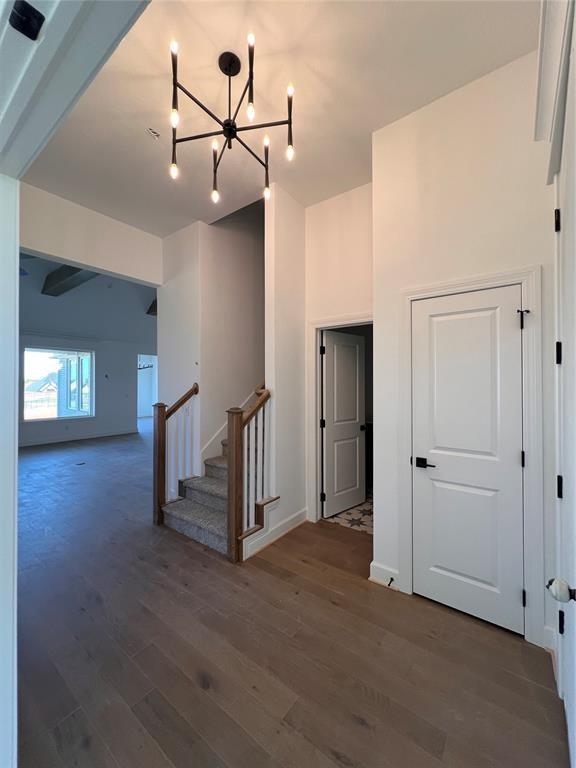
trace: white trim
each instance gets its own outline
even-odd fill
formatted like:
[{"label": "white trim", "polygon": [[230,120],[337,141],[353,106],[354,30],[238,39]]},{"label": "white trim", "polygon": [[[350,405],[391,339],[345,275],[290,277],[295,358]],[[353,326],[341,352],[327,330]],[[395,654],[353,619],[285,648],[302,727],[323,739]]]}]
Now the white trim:
[{"label": "white trim", "polygon": [[371,562],[370,569],[370,573],[369,580],[380,585],[384,586],[393,590],[398,591],[398,587],[396,586],[398,579],[398,570],[373,561]]},{"label": "white trim", "polygon": [[550,142],[550,150],[547,183],[552,184],[554,176],[560,172],[561,167],[562,151],[568,94],[568,85],[573,28],[574,12],[574,0],[570,0],[563,30],[562,45],[552,119]]},{"label": "white trim", "polygon": [[319,435],[317,427],[320,416],[319,390],[318,385],[319,361],[317,352],[319,331],[333,328],[369,324],[373,324],[373,313],[365,313],[347,314],[308,320],[306,331],[306,360],[305,364],[306,374],[305,390],[306,448],[307,502],[307,519],[311,522],[316,522],[321,519],[321,512],[319,502],[319,495],[320,491],[318,481],[320,466]]},{"label": "white trim", "polygon": [[5,414],[0,432],[0,678],[0,765],[6,768],[17,765],[17,645],[16,640],[17,616],[17,485],[19,344],[18,340],[19,268],[19,182],[0,174],[0,260],[2,272],[0,283],[0,345],[3,355],[0,371],[0,391]]},{"label": "white trim", "polygon": [[[546,645],[544,591],[544,532],[542,401],[542,358],[541,267],[537,265],[514,271],[472,277],[409,289],[403,292],[403,311],[401,331],[401,370],[400,437],[398,473],[400,480],[399,549],[399,570],[397,585],[402,592],[412,593],[412,470],[406,458],[411,455],[412,414],[411,369],[411,307],[414,300],[517,284],[521,284],[523,306],[531,311],[523,335],[524,428],[524,444],[527,460],[524,476],[524,539],[525,587],[528,597],[525,615],[525,638],[540,647]],[[375,570],[380,566],[374,562]]]},{"label": "white trim", "polygon": [[556,680],[558,681],[559,671],[557,667],[558,663],[558,652],[557,633],[554,627],[545,624],[544,631],[544,647],[552,654],[554,661],[554,671]]},{"label": "white trim", "polygon": [[248,559],[264,548],[283,536],[306,521],[307,517],[307,510],[303,509],[295,513],[271,527],[269,527],[269,521],[270,517],[279,506],[280,501],[279,499],[265,506],[265,514],[264,529],[246,539],[244,543],[244,560]]},{"label": "white trim", "polygon": [[567,97],[567,85],[574,12],[574,0],[542,0],[541,4],[535,121],[535,140],[548,142],[548,161],[547,184],[551,184],[554,176],[560,169],[564,122]]}]

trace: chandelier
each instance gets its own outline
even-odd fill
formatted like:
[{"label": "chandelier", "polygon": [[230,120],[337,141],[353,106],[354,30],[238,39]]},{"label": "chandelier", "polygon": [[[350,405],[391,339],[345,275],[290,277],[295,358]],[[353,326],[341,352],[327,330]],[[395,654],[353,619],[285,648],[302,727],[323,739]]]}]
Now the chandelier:
[{"label": "chandelier", "polygon": [[[287,142],[286,157],[291,162],[294,157],[294,150],[292,128],[292,110],[294,90],[292,84],[287,87],[287,119],[266,123],[254,124],[255,113],[254,100],[254,52],[255,38],[253,34],[249,34],[247,39],[248,45],[248,78],[234,112],[232,112],[232,79],[241,72],[241,62],[238,56],[230,51],[221,54],[218,61],[220,70],[228,79],[228,117],[222,120],[181,84],[178,79],[178,45],[174,40],[171,44],[172,80],[172,106],[171,115],[172,137],[172,159],[170,167],[170,176],[176,180],[180,174],[177,162],[177,145],[201,139],[212,138],[213,181],[211,199],[216,204],[220,198],[217,175],[226,148],[231,149],[235,140],[264,168],[264,183],[263,194],[265,199],[270,199],[269,174],[269,157],[270,139],[266,134],[263,141],[263,159],[238,135],[247,131],[283,126],[287,126]],[[177,131],[180,119],[178,101],[179,91],[190,99],[218,124],[219,130],[178,138]],[[237,117],[247,94],[246,116],[250,124],[241,126],[237,122]],[[223,137],[223,143],[221,148],[218,139],[219,135]]]}]

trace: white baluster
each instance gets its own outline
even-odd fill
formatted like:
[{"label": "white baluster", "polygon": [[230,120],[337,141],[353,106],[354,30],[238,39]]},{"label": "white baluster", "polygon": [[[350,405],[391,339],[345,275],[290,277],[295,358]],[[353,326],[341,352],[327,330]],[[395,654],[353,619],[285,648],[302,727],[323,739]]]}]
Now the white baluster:
[{"label": "white baluster", "polygon": [[242,431],[242,446],[244,453],[244,459],[243,463],[244,471],[244,476],[242,480],[244,490],[242,504],[242,530],[247,531],[250,526],[249,522],[248,507],[248,475],[249,471],[248,444],[249,437],[247,428]]},{"label": "white baluster", "polygon": [[249,449],[249,484],[248,527],[252,527],[255,523],[256,480],[256,473],[257,469],[256,462],[256,417],[250,421],[248,428],[250,432]]},{"label": "white baluster", "polygon": [[270,401],[267,401],[263,408],[263,461],[264,465],[263,478],[263,498],[270,496],[270,486],[269,482],[270,474],[270,429],[269,406]]},{"label": "white baluster", "polygon": [[263,497],[263,469],[264,463],[263,459],[264,441],[264,410],[262,409],[256,414],[256,433],[257,437],[256,450],[256,471],[255,494],[255,502],[260,501]]}]

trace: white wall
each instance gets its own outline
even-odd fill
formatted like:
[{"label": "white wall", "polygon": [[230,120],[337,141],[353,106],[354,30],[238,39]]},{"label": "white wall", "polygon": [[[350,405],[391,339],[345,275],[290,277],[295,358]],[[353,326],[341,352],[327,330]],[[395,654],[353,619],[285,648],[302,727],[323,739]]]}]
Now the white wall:
[{"label": "white wall", "polygon": [[20,278],[20,335],[21,359],[20,392],[23,392],[23,351],[26,346],[95,351],[95,412],[93,417],[40,421],[23,421],[22,402],[20,406],[20,446],[131,433],[137,430],[136,414],[138,377],[137,366],[138,353],[156,353],[156,318],[145,314],[155,296],[155,290],[147,286],[107,276],[99,276],[58,297],[43,295],[41,291],[46,275],[59,266],[55,263],[42,259],[24,259],[21,264],[29,274]]},{"label": "white wall", "polygon": [[319,374],[318,328],[370,322],[373,314],[372,184],[367,184],[307,208],[305,212],[305,253],[306,375],[307,509],[309,520],[316,521],[320,516],[318,465],[318,395],[317,382]]},{"label": "white wall", "polygon": [[[138,354],[138,366],[137,413],[138,418],[153,417],[153,406],[158,400],[158,361],[156,355]],[[151,367],[141,367],[143,366],[153,366]]]},{"label": "white wall", "polygon": [[249,538],[246,542],[245,555],[249,556],[306,519],[305,407],[304,386],[305,375],[305,209],[277,185],[273,183],[271,199],[266,204],[265,219],[265,379],[267,388],[271,390],[270,419],[271,462],[271,494],[280,496],[279,504],[269,511],[265,530]]},{"label": "white wall", "polygon": [[164,270],[165,282],[158,290],[158,328],[159,400],[171,405],[196,382],[201,386],[199,396],[195,398],[196,417],[200,427],[194,462],[194,472],[202,472],[200,458],[219,453],[221,439],[225,437],[226,409],[242,403],[264,379],[264,349],[263,320],[264,316],[262,216],[257,211],[244,209],[214,225],[198,222],[164,239]]},{"label": "white wall", "polygon": [[163,239],[164,284],[157,289],[158,311],[157,339],[158,343],[159,375],[158,386],[160,401],[171,405],[196,382],[200,383],[200,298],[199,233],[201,224],[197,222]]},{"label": "white wall", "polygon": [[98,272],[121,276],[155,286],[162,284],[162,240],[155,236],[52,194],[23,183],[21,187],[20,207],[21,249],[78,266],[84,266]]},{"label": "white wall", "polygon": [[201,340],[202,391],[208,394],[202,399],[201,440],[203,459],[220,453],[220,441],[225,435],[220,430],[227,420],[226,409],[235,406],[241,406],[255,389],[264,382],[264,214],[263,205],[259,203],[241,210],[212,225],[200,225]]},{"label": "white wall", "polygon": [[[545,148],[532,142],[536,57],[532,53],[438,100],[373,134],[374,291],[375,491],[375,547],[373,575],[395,574],[398,585],[406,585],[407,573],[403,573],[399,547],[400,471],[408,460],[399,435],[409,427],[400,420],[401,394],[400,349],[403,291],[448,280],[495,273],[536,264],[543,264],[543,299],[544,369],[545,509],[554,509],[553,421],[553,357],[552,190],[543,186],[546,168]],[[546,563],[550,565],[554,538],[552,514],[545,514]]]},{"label": "white wall", "polygon": [[19,241],[18,222],[19,182],[0,174],[0,347],[2,351],[2,364],[0,368],[0,401],[4,407],[0,427],[0,766],[8,768],[16,765],[17,743],[16,734],[17,716],[16,613],[17,448],[17,424],[18,402],[17,388],[18,362],[18,245]]},{"label": "white wall", "polygon": [[324,320],[328,318],[355,315],[371,316],[372,310],[373,277],[372,228],[372,184],[367,184],[307,208],[305,213],[306,269],[306,311],[307,321]]}]

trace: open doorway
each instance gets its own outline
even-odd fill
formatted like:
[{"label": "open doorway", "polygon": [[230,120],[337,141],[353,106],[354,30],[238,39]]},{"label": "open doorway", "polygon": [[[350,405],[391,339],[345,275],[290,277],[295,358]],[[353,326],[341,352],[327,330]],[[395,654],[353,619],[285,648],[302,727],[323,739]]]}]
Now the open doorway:
[{"label": "open doorway", "polygon": [[137,370],[138,374],[137,393],[137,420],[139,432],[151,430],[151,422],[153,415],[153,406],[158,400],[158,362],[157,355],[145,354],[138,354],[137,359]]},{"label": "open doorway", "polygon": [[320,459],[319,464],[319,477],[321,518],[344,527],[372,535],[373,531],[373,460],[373,324],[320,330],[320,359],[318,389],[320,409],[319,432]]}]

